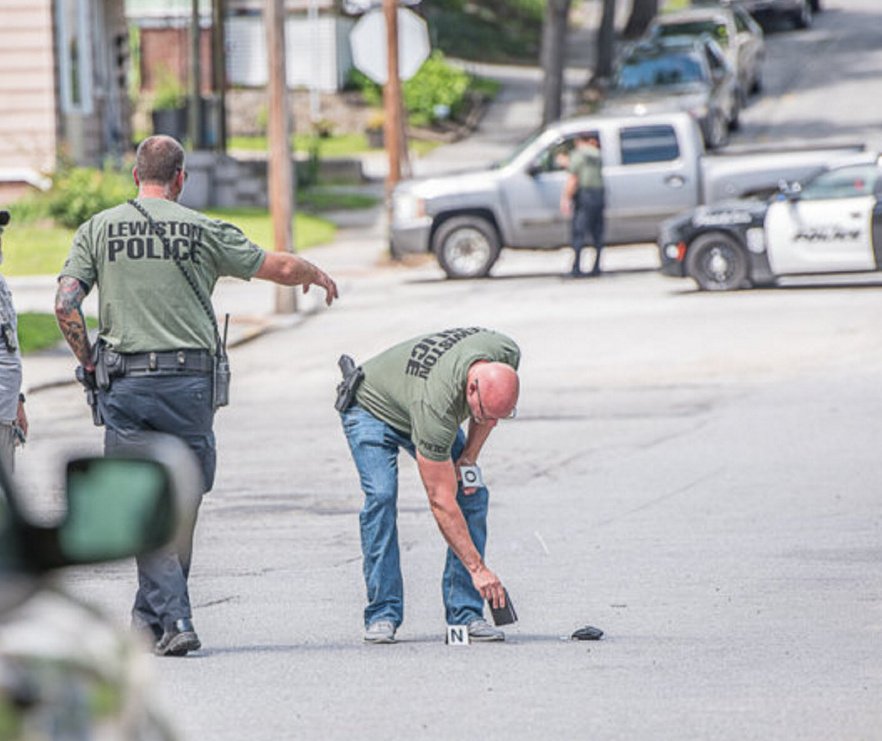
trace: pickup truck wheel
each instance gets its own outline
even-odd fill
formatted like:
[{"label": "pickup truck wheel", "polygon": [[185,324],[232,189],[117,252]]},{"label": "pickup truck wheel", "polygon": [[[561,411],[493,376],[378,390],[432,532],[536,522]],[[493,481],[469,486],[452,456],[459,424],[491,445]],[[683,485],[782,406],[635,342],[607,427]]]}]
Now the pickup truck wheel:
[{"label": "pickup truck wheel", "polygon": [[446,221],[440,226],[433,239],[433,248],[440,265],[450,279],[474,278],[486,276],[499,256],[500,248],[499,238],[495,229],[487,220],[479,217],[455,217]]},{"label": "pickup truck wheel", "polygon": [[686,266],[688,275],[695,279],[701,290],[712,291],[734,290],[742,287],[747,278],[748,268],[746,255],[734,239],[723,234],[715,233],[699,236],[689,247]]}]

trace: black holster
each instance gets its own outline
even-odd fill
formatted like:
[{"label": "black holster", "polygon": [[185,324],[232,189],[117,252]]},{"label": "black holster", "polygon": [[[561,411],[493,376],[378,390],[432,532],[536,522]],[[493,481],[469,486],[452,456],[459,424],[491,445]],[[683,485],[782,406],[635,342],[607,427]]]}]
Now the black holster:
[{"label": "black holster", "polygon": [[353,359],[349,356],[344,354],[340,356],[338,363],[340,369],[343,377],[342,381],[337,385],[337,395],[335,403],[335,409],[341,413],[347,410],[354,402],[357,389],[364,377],[364,373],[361,367],[356,365]]}]

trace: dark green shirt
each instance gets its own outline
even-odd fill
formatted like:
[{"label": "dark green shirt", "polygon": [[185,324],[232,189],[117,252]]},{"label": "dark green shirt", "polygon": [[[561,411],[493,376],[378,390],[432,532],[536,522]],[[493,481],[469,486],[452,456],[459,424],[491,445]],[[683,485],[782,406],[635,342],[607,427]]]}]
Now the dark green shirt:
[{"label": "dark green shirt", "polygon": [[357,403],[369,412],[392,427],[411,437],[418,452],[428,459],[437,461],[448,460],[460,425],[469,415],[466,392],[468,370],[477,361],[502,362],[517,370],[521,352],[514,341],[501,333],[476,327],[451,329],[414,338],[398,344],[363,364],[365,376],[356,395]]},{"label": "dark green shirt", "polygon": [[[207,314],[160,238],[150,230],[147,220],[131,205],[127,203],[98,213],[79,228],[61,274],[79,279],[88,289],[97,284],[99,290],[99,337],[118,352],[132,353],[190,348],[212,350],[215,344],[214,328]],[[170,247],[193,278],[205,297],[210,297],[218,278],[225,275],[249,280],[264,262],[266,252],[249,241],[234,225],[212,219],[174,202],[162,199],[144,199],[139,202],[164,232]]]},{"label": "dark green shirt", "polygon": [[602,159],[600,149],[592,145],[582,145],[574,147],[569,156],[569,172],[575,174],[578,179],[580,188],[603,188],[602,169]]}]

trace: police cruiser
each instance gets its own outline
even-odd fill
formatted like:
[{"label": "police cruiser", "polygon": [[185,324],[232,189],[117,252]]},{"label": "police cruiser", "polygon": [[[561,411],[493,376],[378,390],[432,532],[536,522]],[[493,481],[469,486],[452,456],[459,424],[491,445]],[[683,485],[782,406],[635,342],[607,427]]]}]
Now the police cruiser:
[{"label": "police cruiser", "polygon": [[693,278],[701,289],[719,291],[774,284],[780,276],[828,273],[852,273],[882,270],[882,156],[862,155],[825,170],[804,184],[782,184],[780,191],[767,200],[731,200],[686,211],[661,223],[658,240],[662,274]]}]

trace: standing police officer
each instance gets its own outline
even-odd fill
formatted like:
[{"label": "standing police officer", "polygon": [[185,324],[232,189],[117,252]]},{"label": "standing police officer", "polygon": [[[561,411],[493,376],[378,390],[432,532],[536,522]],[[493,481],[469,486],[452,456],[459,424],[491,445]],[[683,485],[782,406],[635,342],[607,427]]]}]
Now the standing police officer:
[{"label": "standing police officer", "polygon": [[[561,195],[560,208],[562,214],[566,216],[572,214],[571,239],[574,252],[574,261],[571,272],[571,277],[596,276],[601,274],[601,255],[604,245],[604,219],[605,193],[602,172],[602,158],[598,135],[592,132],[583,132],[576,137],[575,146],[565,160],[569,174]],[[586,273],[581,270],[581,252],[589,237],[595,250],[595,259],[591,271]]]},{"label": "standing police officer", "polygon": [[[202,469],[205,493],[212,488],[216,464],[213,375],[218,338],[210,297],[218,277],[258,278],[284,285],[322,286],[329,306],[338,294],[334,281],[315,265],[291,253],[266,252],[248,240],[238,228],[176,204],[185,183],[184,150],[174,138],[154,135],[139,145],[133,174],[139,199],[98,213],[79,228],[58,282],[55,311],[61,331],[87,377],[97,378],[97,406],[106,426],[105,453],[113,452],[136,440],[143,431],[167,432],[182,438],[196,455]],[[156,654],[181,656],[202,646],[193,626],[187,583],[195,522],[175,547],[137,559],[139,586],[132,612],[133,627],[153,633]],[[99,330],[96,348],[89,342],[81,303],[95,284],[99,290]]]}]

